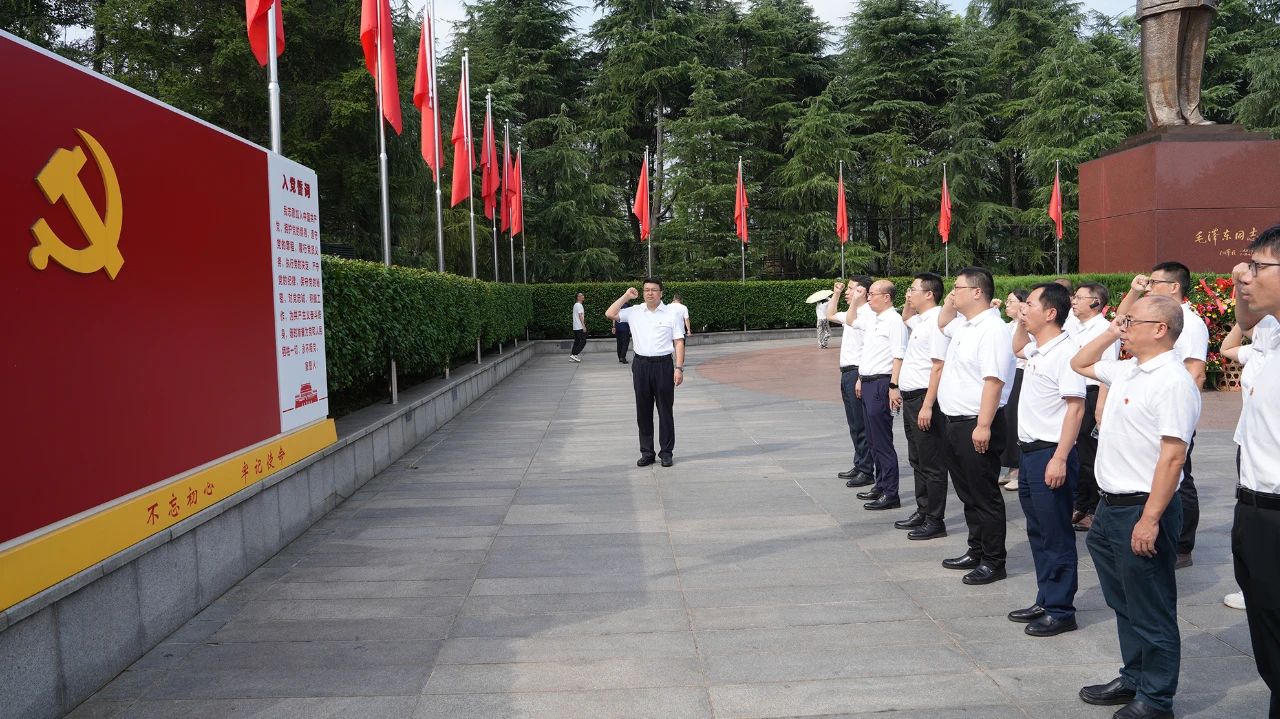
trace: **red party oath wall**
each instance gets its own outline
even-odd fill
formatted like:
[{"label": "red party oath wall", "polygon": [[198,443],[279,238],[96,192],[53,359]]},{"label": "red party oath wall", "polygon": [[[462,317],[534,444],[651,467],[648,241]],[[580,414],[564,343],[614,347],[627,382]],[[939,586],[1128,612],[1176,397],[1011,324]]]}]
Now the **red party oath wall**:
[{"label": "red party oath wall", "polygon": [[[0,83],[5,105],[0,121],[4,149],[0,172],[0,400],[0,543],[148,486],[278,434],[266,151],[80,68],[0,34]],[[103,269],[89,275],[70,271],[51,259],[46,269],[37,272],[27,258],[36,241],[29,228],[43,216],[65,244],[79,248],[88,244],[64,200],[50,206],[35,179],[56,150],[84,145],[76,130],[86,131],[100,143],[114,165],[122,195],[123,223],[119,246],[125,262],[113,281]],[[100,213],[104,211],[104,180],[86,144],[87,160],[79,175]]]}]

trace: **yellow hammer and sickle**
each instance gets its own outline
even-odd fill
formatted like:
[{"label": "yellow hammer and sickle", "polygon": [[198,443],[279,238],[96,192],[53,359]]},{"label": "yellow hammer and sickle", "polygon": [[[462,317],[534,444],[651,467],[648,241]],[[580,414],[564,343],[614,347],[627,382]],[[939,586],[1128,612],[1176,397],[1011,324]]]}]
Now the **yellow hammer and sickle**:
[{"label": "yellow hammer and sickle", "polygon": [[118,246],[122,224],[121,191],[113,165],[102,146],[87,132],[77,129],[77,133],[92,154],[101,174],[106,193],[105,212],[99,214],[78,174],[87,160],[84,150],[80,145],[71,150],[58,148],[35,180],[51,206],[63,198],[89,245],[78,249],[64,243],[42,217],[30,228],[38,244],[29,253],[29,261],[38,270],[46,269],[50,258],[71,271],[89,275],[103,268],[112,280],[116,277],[124,262]]}]

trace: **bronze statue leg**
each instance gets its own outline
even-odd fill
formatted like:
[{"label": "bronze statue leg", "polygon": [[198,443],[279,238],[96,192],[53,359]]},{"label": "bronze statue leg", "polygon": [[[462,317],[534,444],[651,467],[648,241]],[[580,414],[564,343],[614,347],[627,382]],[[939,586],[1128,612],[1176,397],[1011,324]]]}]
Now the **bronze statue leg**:
[{"label": "bronze statue leg", "polygon": [[1195,8],[1182,11],[1181,45],[1179,55],[1178,85],[1179,91],[1178,97],[1180,113],[1188,124],[1197,125],[1215,124],[1204,118],[1200,111],[1201,87],[1205,51],[1211,23],[1214,12],[1207,8]]},{"label": "bronze statue leg", "polygon": [[1180,112],[1178,98],[1178,81],[1179,33],[1183,11],[1174,10],[1144,17],[1140,20],[1143,78],[1147,107],[1148,128],[1187,124]]}]

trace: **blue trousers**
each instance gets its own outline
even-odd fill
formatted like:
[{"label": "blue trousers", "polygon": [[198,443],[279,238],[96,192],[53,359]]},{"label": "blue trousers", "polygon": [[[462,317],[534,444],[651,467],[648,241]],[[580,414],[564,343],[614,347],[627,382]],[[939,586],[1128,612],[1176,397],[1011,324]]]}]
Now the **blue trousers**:
[{"label": "blue trousers", "polygon": [[1076,449],[1072,449],[1067,459],[1066,480],[1057,489],[1050,489],[1044,481],[1047,466],[1057,447],[1048,447],[1037,451],[1021,453],[1018,489],[1018,495],[1026,520],[1026,528],[1035,568],[1038,588],[1036,602],[1055,618],[1063,619],[1075,616],[1074,597],[1078,588],[1078,570],[1076,540],[1071,518],[1080,465]]},{"label": "blue trousers", "polygon": [[1135,688],[1138,700],[1163,711],[1172,711],[1172,700],[1177,688],[1180,666],[1180,640],[1176,608],[1177,588],[1174,572],[1178,535],[1182,525],[1181,499],[1175,494],[1159,521],[1159,533],[1155,543],[1156,557],[1146,558],[1135,555],[1131,548],[1132,531],[1143,510],[1143,506],[1113,506],[1101,501],[1086,542],[1096,568],[1105,600],[1116,613],[1117,629],[1123,664],[1120,673],[1126,684]]},{"label": "blue trousers", "polygon": [[899,474],[898,459],[893,442],[893,414],[889,404],[889,377],[879,379],[862,381],[862,403],[865,409],[866,421],[866,433],[876,469],[876,479],[875,488],[881,491],[884,496],[891,499],[899,497]]},{"label": "blue trousers", "polygon": [[863,403],[856,397],[855,386],[859,376],[857,367],[850,369],[841,367],[841,395],[850,435],[854,448],[854,469],[870,476],[875,476],[875,469],[865,427],[866,421]]}]

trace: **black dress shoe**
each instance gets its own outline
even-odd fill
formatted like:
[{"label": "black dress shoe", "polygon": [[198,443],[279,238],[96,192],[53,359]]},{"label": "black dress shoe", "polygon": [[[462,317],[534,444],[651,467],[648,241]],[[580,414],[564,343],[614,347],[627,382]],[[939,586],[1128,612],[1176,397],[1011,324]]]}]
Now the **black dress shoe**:
[{"label": "black dress shoe", "polygon": [[971,553],[967,553],[961,556],[943,560],[942,565],[945,568],[959,570],[970,570],[976,568],[982,563],[979,555]]},{"label": "black dress shoe", "polygon": [[627,359],[625,358],[620,358],[619,361],[620,363],[627,364],[629,363]]},{"label": "black dress shoe", "polygon": [[1079,690],[1078,695],[1084,702],[1095,705],[1116,705],[1127,704],[1136,698],[1136,690],[1126,685],[1120,676],[1108,683],[1097,685],[1086,686]]},{"label": "black dress shoe", "polygon": [[924,524],[910,531],[907,536],[909,540],[926,540],[945,537],[947,536],[947,531],[945,525],[941,520],[931,519],[927,518]]},{"label": "black dress shoe", "polygon": [[1046,612],[1040,605],[1035,604],[1024,609],[1014,610],[1008,613],[1007,617],[1010,621],[1020,623],[1028,623],[1033,622],[1045,616]]},{"label": "black dress shoe", "polygon": [[1172,711],[1161,710],[1138,700],[1134,700],[1113,714],[1113,719],[1174,719],[1174,715]]},{"label": "black dress shoe", "polygon": [[882,490],[876,489],[872,489],[864,492],[860,492],[855,495],[857,499],[866,500],[879,500],[883,495]]},{"label": "black dress shoe", "polygon": [[661,457],[660,460],[660,465],[663,467],[669,467],[673,466],[673,459],[669,457]]},{"label": "black dress shoe", "polygon": [[978,567],[965,575],[962,579],[963,583],[967,585],[983,585],[992,583],[996,581],[1002,580],[1007,577],[1006,571],[1003,566],[993,566],[982,562]]},{"label": "black dress shoe", "polygon": [[846,487],[852,488],[857,487],[867,486],[874,483],[874,478],[866,473],[859,473],[846,481]]},{"label": "black dress shoe", "polygon": [[637,460],[636,465],[639,467],[643,467],[651,465],[655,462],[655,458],[651,456],[643,456]]},{"label": "black dress shoe", "polygon": [[843,479],[852,479],[856,477],[860,473],[855,466],[847,471],[839,472],[837,475],[838,478]]},{"label": "black dress shoe", "polygon": [[898,529],[912,529],[920,526],[925,523],[925,517],[920,511],[914,511],[908,518],[894,522],[894,527]]},{"label": "black dress shoe", "polygon": [[1078,626],[1074,617],[1070,617],[1061,619],[1046,615],[1026,625],[1024,634],[1035,637],[1049,637],[1076,630]]},{"label": "black dress shoe", "polygon": [[881,496],[873,501],[864,504],[863,508],[867,510],[882,510],[900,508],[901,504],[900,499],[896,497]]}]

